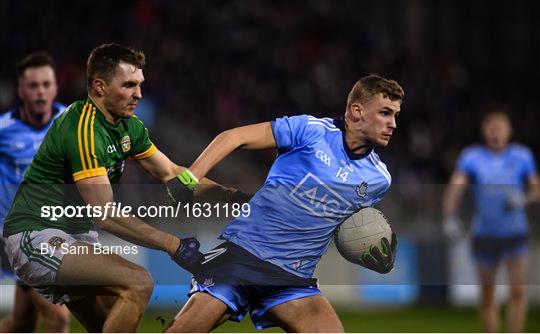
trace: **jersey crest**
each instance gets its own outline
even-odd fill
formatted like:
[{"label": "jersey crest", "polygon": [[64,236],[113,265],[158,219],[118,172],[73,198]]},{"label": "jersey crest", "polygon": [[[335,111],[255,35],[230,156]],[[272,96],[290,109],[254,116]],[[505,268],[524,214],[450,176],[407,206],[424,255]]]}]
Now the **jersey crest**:
[{"label": "jersey crest", "polygon": [[366,197],[367,193],[368,186],[367,182],[363,181],[362,183],[356,186],[356,191],[359,197],[363,199],[364,198]]},{"label": "jersey crest", "polygon": [[123,153],[127,153],[131,148],[131,140],[129,136],[127,135],[123,137],[122,136],[121,142],[121,146]]}]

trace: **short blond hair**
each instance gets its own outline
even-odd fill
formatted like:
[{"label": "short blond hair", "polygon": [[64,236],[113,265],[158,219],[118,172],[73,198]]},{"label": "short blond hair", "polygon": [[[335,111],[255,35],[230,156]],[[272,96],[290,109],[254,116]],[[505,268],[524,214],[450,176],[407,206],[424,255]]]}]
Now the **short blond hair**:
[{"label": "short blond hair", "polygon": [[388,98],[392,101],[403,101],[404,95],[404,90],[396,81],[387,79],[375,74],[370,74],[370,75],[363,77],[355,83],[348,95],[347,102],[347,109],[355,102],[365,103],[366,102],[375,95],[381,93],[384,98]]}]

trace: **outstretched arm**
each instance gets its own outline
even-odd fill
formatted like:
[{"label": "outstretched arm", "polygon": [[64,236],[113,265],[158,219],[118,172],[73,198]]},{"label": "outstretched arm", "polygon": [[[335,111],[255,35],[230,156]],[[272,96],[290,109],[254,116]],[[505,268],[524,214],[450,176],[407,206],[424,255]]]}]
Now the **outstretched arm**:
[{"label": "outstretched arm", "polygon": [[123,239],[142,246],[150,248],[164,251],[171,255],[177,250],[180,244],[180,239],[177,237],[159,230],[130,215],[123,217],[112,216],[110,212],[106,212],[107,203],[114,203],[112,187],[107,176],[98,176],[76,181],[76,186],[84,201],[94,207],[102,207],[102,217],[98,217],[98,226],[103,229]]},{"label": "outstretched arm", "polygon": [[[155,179],[164,184],[183,172],[187,168],[176,164],[170,160],[167,156],[158,150],[148,158],[137,160],[142,168]],[[214,200],[224,202],[229,202],[232,195],[236,190],[231,188],[224,187],[209,179],[203,178],[195,191],[195,195],[208,200]]]},{"label": "outstretched arm", "polygon": [[212,141],[191,166],[189,170],[199,180],[203,178],[208,172],[233,151],[239,148],[253,150],[275,148],[276,144],[272,130],[271,122],[265,122],[236,128],[225,131],[221,133]]},{"label": "outstretched arm", "polygon": [[102,217],[97,217],[97,223],[99,227],[119,237],[120,238],[145,247],[164,251],[170,255],[173,261],[182,267],[189,271],[196,269],[203,255],[199,250],[199,242],[193,238],[189,238],[181,239],[173,235],[157,229],[145,223],[140,219],[129,214],[125,216],[114,216],[110,209],[111,203],[114,203],[113,192],[109,180],[107,176],[98,176],[76,181],[76,185],[81,196],[85,202],[93,207],[97,207],[101,208]]}]

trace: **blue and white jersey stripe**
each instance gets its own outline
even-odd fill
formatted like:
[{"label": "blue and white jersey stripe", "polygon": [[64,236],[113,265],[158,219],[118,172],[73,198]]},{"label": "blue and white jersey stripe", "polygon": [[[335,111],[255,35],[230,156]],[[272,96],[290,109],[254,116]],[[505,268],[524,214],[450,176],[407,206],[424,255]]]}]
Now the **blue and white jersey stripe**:
[{"label": "blue and white jersey stripe", "polygon": [[380,159],[378,155],[373,151],[368,156],[370,160],[373,164],[381,173],[386,179],[389,184],[391,184],[392,180],[391,176],[386,166]]},{"label": "blue and white jersey stripe", "polygon": [[341,131],[334,124],[332,119],[328,118],[316,118],[312,116],[308,116],[308,125],[317,125],[321,126],[327,130],[330,131]]}]

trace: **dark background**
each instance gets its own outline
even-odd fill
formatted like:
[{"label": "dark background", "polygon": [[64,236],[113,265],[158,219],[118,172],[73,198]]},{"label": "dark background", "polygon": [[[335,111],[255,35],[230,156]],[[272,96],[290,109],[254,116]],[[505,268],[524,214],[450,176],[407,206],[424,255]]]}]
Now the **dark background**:
[{"label": "dark background", "polygon": [[[143,99],[136,112],[149,128],[153,141],[174,160],[188,166],[214,136],[227,128],[270,120],[284,115],[309,114],[316,116],[339,117],[344,113],[348,91],[360,77],[373,73],[397,80],[404,88],[406,95],[398,121],[398,128],[388,148],[377,150],[389,167],[394,183],[381,206],[399,235],[403,250],[406,240],[413,241],[418,257],[418,266],[411,270],[421,285],[416,302],[442,306],[448,302],[448,286],[442,286],[450,272],[466,273],[458,283],[473,284],[474,268],[463,264],[468,252],[462,252],[463,258],[450,258],[448,245],[465,250],[465,245],[444,244],[440,228],[440,197],[460,151],[467,145],[480,141],[479,124],[482,114],[494,107],[503,107],[508,110],[514,125],[514,139],[529,146],[537,158],[540,153],[540,142],[537,138],[539,115],[540,1],[471,0],[467,1],[420,0],[356,1],[349,0],[281,1],[202,1],[198,0],[74,1],[42,1],[0,0],[0,56],[0,111],[6,110],[16,102],[15,62],[30,52],[48,50],[56,61],[60,101],[67,104],[86,96],[85,61],[91,50],[102,43],[117,42],[145,51],[147,58]],[[364,302],[355,301],[351,320],[345,329],[400,331],[419,331],[425,323],[434,322],[426,331],[476,331],[480,328],[474,310],[465,310],[471,326],[458,317],[440,320],[421,309],[419,319],[411,321],[410,315],[394,316],[385,309],[380,321],[360,318],[356,308]],[[240,152],[210,175],[218,181],[238,184],[251,190],[263,181],[276,152]],[[335,277],[340,271],[327,270],[329,264],[348,272],[347,280],[366,273],[347,263],[334,251],[327,255],[321,271]],[[129,191],[132,202],[149,204],[164,194],[161,187],[150,191]],[[129,167],[125,176],[126,183],[152,182]],[[208,246],[221,225],[209,224],[196,227],[211,229],[203,243]],[[530,320],[529,330],[540,328],[537,308]],[[531,286],[537,286],[540,272],[532,265]],[[159,329],[155,315],[146,320],[151,332]],[[539,214],[538,209],[530,221],[535,236]],[[171,269],[167,258],[155,262],[156,267]],[[186,234],[185,226],[175,221],[169,225]],[[462,211],[464,219],[470,216],[470,201]],[[329,294],[332,300],[338,301],[344,296]],[[358,292],[348,285],[348,293],[355,296]],[[536,289],[530,300],[539,303]],[[399,277],[397,286],[408,280]]]},{"label": "dark background", "polygon": [[[481,114],[493,106],[502,105],[509,109],[515,128],[515,139],[529,145],[538,156],[540,146],[535,137],[538,120],[538,83],[540,48],[540,3],[536,1],[445,1],[439,0],[393,1],[193,1],[140,0],[128,1],[0,1],[0,33],[2,65],[0,69],[0,111],[13,104],[16,91],[15,62],[30,51],[47,50],[55,57],[60,88],[59,100],[67,104],[85,96],[85,61],[90,51],[99,44],[114,41],[140,49],[146,53],[148,62],[140,114],[147,122],[155,142],[170,154],[182,154],[182,147],[190,143],[182,128],[196,130],[205,143],[222,130],[241,125],[269,120],[279,116],[305,113],[320,116],[338,117],[343,113],[348,92],[357,79],[370,73],[377,73],[396,80],[405,88],[406,96],[398,123],[398,129],[388,148],[380,151],[392,174],[394,183],[443,183],[447,181],[457,155],[463,146],[480,140],[478,131]],[[268,167],[274,154],[261,153],[250,156],[257,166]]]}]

